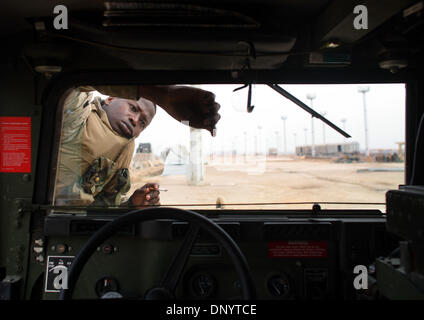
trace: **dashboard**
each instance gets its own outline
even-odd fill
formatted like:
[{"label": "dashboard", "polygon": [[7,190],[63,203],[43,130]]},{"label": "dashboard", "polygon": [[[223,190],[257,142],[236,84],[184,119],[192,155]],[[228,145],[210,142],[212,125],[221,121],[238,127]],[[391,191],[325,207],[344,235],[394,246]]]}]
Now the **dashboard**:
[{"label": "dashboard", "polygon": [[[365,265],[372,275],[372,264],[376,257],[388,255],[397,245],[398,238],[386,232],[386,217],[378,211],[346,210],[324,210],[318,215],[302,211],[285,212],[271,211],[238,211],[198,211],[211,219],[226,231],[240,248],[247,260],[255,286],[257,298],[265,300],[354,298],[356,294],[353,284],[355,265]],[[158,285],[178,251],[189,226],[188,222],[166,219],[148,221],[122,228],[99,247],[86,264],[76,285],[73,298],[91,299],[117,297],[133,299],[142,299],[148,290]],[[241,299],[240,281],[228,254],[216,240],[201,229],[198,234],[175,292],[176,299]],[[41,291],[42,299],[57,299],[60,291],[55,288],[55,267],[70,265],[80,249],[92,234],[117,216],[115,215],[94,213],[85,215],[64,213],[56,213],[45,217],[43,245],[46,255],[45,270],[39,275],[38,288],[32,288],[32,293]]]}]

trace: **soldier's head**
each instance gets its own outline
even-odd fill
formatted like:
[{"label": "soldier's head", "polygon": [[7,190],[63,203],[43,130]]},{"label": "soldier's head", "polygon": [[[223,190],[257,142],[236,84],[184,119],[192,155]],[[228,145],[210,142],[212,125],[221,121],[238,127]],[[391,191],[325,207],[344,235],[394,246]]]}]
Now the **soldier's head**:
[{"label": "soldier's head", "polygon": [[138,100],[133,100],[111,97],[109,97],[104,100],[103,108],[106,112],[111,127],[119,134],[129,139],[138,136],[151,122],[156,112],[156,105],[149,100],[142,98]]}]

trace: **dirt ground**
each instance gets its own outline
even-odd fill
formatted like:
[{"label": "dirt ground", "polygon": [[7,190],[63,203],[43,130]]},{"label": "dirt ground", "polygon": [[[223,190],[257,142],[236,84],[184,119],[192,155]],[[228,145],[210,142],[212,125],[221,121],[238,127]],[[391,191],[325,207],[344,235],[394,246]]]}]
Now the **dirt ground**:
[{"label": "dirt ground", "polygon": [[[232,209],[239,208],[254,209],[261,208],[272,209],[276,208],[289,209],[311,208],[313,204],[284,204],[260,205],[255,203],[274,203],[319,202],[323,208],[333,209],[338,208],[353,209],[358,208],[379,209],[385,212],[385,193],[391,189],[396,189],[404,180],[404,163],[381,163],[373,162],[351,163],[337,163],[332,159],[303,159],[279,156],[263,158],[253,157],[236,161],[232,159],[217,158],[209,159],[204,167],[204,180],[197,185],[189,184],[185,175],[176,175],[149,177],[143,177],[133,169],[131,173],[132,179],[132,186],[129,195],[136,189],[148,182],[157,182],[162,190],[167,188],[168,192],[160,192],[161,204],[176,206],[183,205],[208,204],[214,206],[183,206],[187,209],[196,208],[214,208],[219,197],[225,208]],[[384,205],[358,204],[322,204],[322,202],[344,202],[379,203]],[[362,171],[366,169],[386,169],[389,171]],[[247,203],[256,205],[239,205]]]}]

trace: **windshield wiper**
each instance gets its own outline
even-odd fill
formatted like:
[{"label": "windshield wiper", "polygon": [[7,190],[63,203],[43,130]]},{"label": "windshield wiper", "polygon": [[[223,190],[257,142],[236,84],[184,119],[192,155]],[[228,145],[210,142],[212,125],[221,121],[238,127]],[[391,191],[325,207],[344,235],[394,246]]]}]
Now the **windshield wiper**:
[{"label": "windshield wiper", "polygon": [[323,116],[311,108],[282,88],[277,84],[268,84],[269,87],[273,89],[286,98],[293,102],[300,107],[312,115],[312,117],[315,117],[321,120],[329,126],[347,138],[350,138],[351,136],[340,128],[328,120]]}]

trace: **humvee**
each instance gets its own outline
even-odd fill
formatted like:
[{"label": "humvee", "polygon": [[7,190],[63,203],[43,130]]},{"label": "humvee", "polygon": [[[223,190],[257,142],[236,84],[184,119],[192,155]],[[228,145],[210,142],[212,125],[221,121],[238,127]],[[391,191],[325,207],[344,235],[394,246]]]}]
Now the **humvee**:
[{"label": "humvee", "polygon": [[[128,298],[133,299],[206,299],[297,300],[328,299],[348,300],[367,299],[424,299],[424,222],[422,212],[424,204],[423,137],[424,92],[423,67],[423,2],[414,0],[320,1],[189,1],[181,2],[74,1],[68,0],[30,3],[17,0],[1,4],[1,125],[0,299],[8,300]],[[278,194],[272,207],[248,194],[227,171],[221,171],[225,181],[215,188],[208,205],[196,201],[197,194],[177,184],[168,186],[184,197],[157,207],[137,208],[58,205],[54,202],[62,131],[63,103],[69,89],[77,86],[160,85],[225,85],[245,96],[244,109],[232,121],[243,123],[245,114],[259,131],[273,126],[271,117],[259,123],[260,106],[271,98],[258,94],[254,103],[250,99],[259,85],[266,87],[282,101],[287,99],[345,136],[350,129],[343,130],[300,100],[286,87],[294,85],[396,84],[404,85],[404,158],[400,182],[378,191],[385,196],[377,210],[367,197],[355,198],[357,207],[339,199],[336,191],[319,199],[307,197],[318,185],[298,189],[292,199],[302,207],[287,207],[287,186],[284,179],[271,188]],[[275,161],[279,148],[271,145],[273,169],[290,171],[291,162]],[[220,197],[229,187],[233,187],[234,198]],[[231,103],[220,102],[222,112],[231,108]],[[383,128],[386,112],[382,108],[380,115]],[[338,191],[350,192],[346,183]],[[313,179],[305,174],[300,182]],[[211,149],[217,146],[211,137]],[[173,135],[164,129],[163,136]],[[331,201],[339,204],[331,208]]]}]

